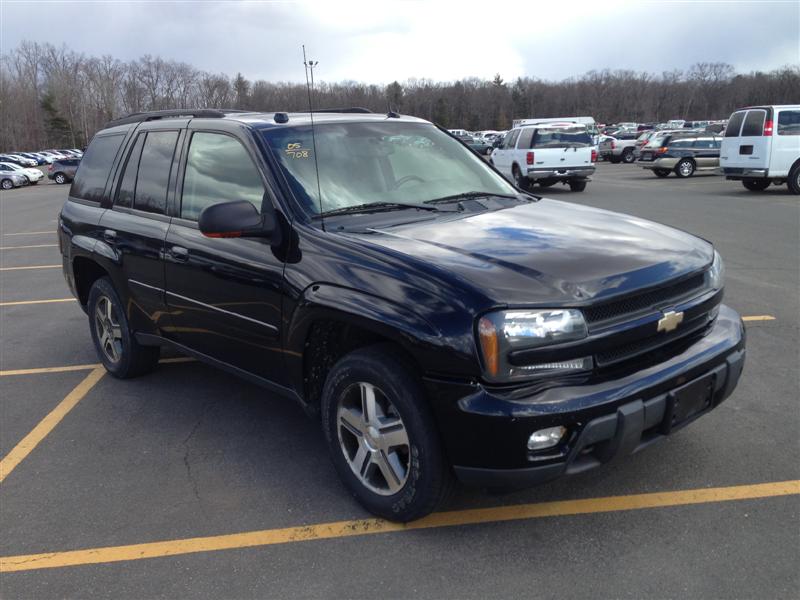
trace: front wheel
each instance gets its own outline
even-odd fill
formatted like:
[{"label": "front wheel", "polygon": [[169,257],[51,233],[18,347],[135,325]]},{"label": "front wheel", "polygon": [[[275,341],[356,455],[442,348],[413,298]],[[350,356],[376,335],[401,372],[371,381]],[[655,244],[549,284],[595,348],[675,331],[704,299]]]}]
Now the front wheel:
[{"label": "front wheel", "polygon": [[683,159],[679,161],[675,168],[675,172],[678,177],[682,178],[686,178],[690,177],[694,174],[695,170],[695,164],[692,160],[688,159]]},{"label": "front wheel", "polygon": [[745,188],[750,191],[763,191],[770,185],[770,181],[766,179],[745,179],[741,181]]},{"label": "front wheel", "polygon": [[452,485],[452,475],[442,453],[436,429],[419,380],[403,360],[399,359],[390,346],[379,344],[351,352],[334,365],[326,380],[321,399],[323,429],[335,468],[349,490],[367,510],[381,517],[395,521],[405,522],[423,517],[435,509],[446,496]]},{"label": "front wheel", "polygon": [[569,184],[570,190],[573,192],[581,192],[585,190],[587,183],[586,181],[570,181]]},{"label": "front wheel", "polygon": [[100,277],[91,287],[88,300],[88,310],[91,335],[98,355],[106,370],[115,377],[123,379],[142,375],[155,369],[159,360],[160,348],[139,345],[131,330],[124,310],[124,306],[108,277]]},{"label": "front wheel", "polygon": [[3,179],[0,183],[0,188],[1,186],[3,190],[9,190],[13,188],[14,186],[12,180],[8,179]]},{"label": "front wheel", "polygon": [[653,169],[654,174],[658,177],[663,178],[668,177],[670,173],[670,171],[666,169]]},{"label": "front wheel", "polygon": [[635,157],[632,149],[627,149],[623,152],[622,157],[622,161],[627,164],[631,164],[635,161]]}]

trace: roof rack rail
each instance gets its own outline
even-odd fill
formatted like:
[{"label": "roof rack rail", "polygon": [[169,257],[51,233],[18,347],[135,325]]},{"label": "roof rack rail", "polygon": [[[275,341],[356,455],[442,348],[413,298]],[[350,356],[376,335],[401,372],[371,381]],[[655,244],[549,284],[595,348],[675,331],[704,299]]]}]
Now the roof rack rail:
[{"label": "roof rack rail", "polygon": [[248,112],[234,109],[170,109],[132,113],[123,117],[109,121],[105,127],[110,127],[127,124],[144,122],[166,118],[186,117],[205,118],[221,118],[230,113]]},{"label": "roof rack rail", "polygon": [[366,108],[362,107],[348,107],[346,108],[335,108],[315,109],[314,112],[325,113],[372,113],[372,111]]}]

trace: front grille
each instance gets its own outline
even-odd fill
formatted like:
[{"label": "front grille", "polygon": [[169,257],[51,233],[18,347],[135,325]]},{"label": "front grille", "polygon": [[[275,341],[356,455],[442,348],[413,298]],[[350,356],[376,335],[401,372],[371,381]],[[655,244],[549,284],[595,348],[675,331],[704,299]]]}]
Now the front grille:
[{"label": "front grille", "polygon": [[586,321],[590,326],[594,324],[623,320],[648,310],[674,305],[681,300],[699,292],[705,286],[705,276],[703,272],[680,282],[657,289],[642,293],[628,296],[602,304],[588,307],[583,310]]}]

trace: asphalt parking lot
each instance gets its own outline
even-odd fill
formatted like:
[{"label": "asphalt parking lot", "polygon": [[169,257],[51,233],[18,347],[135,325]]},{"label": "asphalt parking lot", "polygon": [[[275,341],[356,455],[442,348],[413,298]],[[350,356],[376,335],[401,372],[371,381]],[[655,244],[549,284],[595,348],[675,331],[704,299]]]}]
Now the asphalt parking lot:
[{"label": "asphalt parking lot", "polygon": [[375,520],[348,496],[329,462],[318,423],[307,419],[300,408],[224,373],[171,355],[153,375],[121,382],[98,370],[86,319],[64,284],[54,230],[68,187],[46,183],[0,193],[0,536],[2,597],[229,598],[262,597],[709,597],[766,598],[795,596],[800,588],[800,341],[800,201],[783,187],[756,194],[714,175],[698,175],[689,180],[659,179],[635,166],[602,164],[583,194],[559,186],[546,190],[550,197],[629,213],[681,228],[713,241],[727,261],[726,302],[747,318],[748,356],[743,378],[734,395],[714,412],[646,451],[594,471],[526,491],[500,495],[460,488],[446,509],[406,528]]}]

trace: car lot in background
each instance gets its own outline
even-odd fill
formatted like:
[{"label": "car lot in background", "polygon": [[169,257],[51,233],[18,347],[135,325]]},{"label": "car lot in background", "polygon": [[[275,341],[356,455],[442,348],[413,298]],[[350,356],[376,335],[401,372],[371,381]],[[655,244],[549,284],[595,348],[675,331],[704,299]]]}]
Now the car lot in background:
[{"label": "car lot in background", "polygon": [[37,184],[44,176],[43,172],[37,168],[23,167],[12,163],[0,162],[0,170],[5,171],[12,171],[24,176],[30,184]]},{"label": "car lot in background", "polygon": [[[800,559],[794,522],[800,509],[796,406],[800,385],[796,377],[798,337],[798,201],[783,187],[771,187],[758,196],[722,178],[700,173],[688,180],[658,179],[633,165],[600,165],[584,195],[557,186],[541,192],[556,199],[632,214],[681,228],[713,241],[727,259],[726,302],[747,318],[748,360],[738,391],[712,414],[677,433],[672,439],[620,463],[527,491],[491,496],[464,488],[443,513],[416,528],[389,527],[373,519],[345,494],[326,456],[319,423],[307,419],[299,407],[222,372],[170,355],[152,375],[126,383],[92,373],[97,362],[87,330],[87,318],[72,299],[61,274],[54,222],[68,191],[64,185],[31,186],[0,194],[1,267],[0,334],[3,349],[0,382],[4,411],[0,424],[0,456],[20,458],[11,472],[3,462],[0,496],[3,597],[168,597],[233,598],[274,596],[353,597],[378,588],[384,597],[464,597],[529,596],[531,588],[544,597],[616,597],[623,587],[631,597],[792,597],[800,584],[796,567]],[[57,422],[24,454],[11,452],[48,415]]]},{"label": "car lot in background", "polygon": [[20,171],[5,167],[0,166],[0,187],[4,190],[9,190],[16,187],[20,187],[28,184],[28,180]]},{"label": "car lot in background", "polygon": [[63,184],[71,182],[73,179],[81,160],[77,158],[69,158],[67,159],[58,159],[48,166],[48,178],[59,184]]}]

